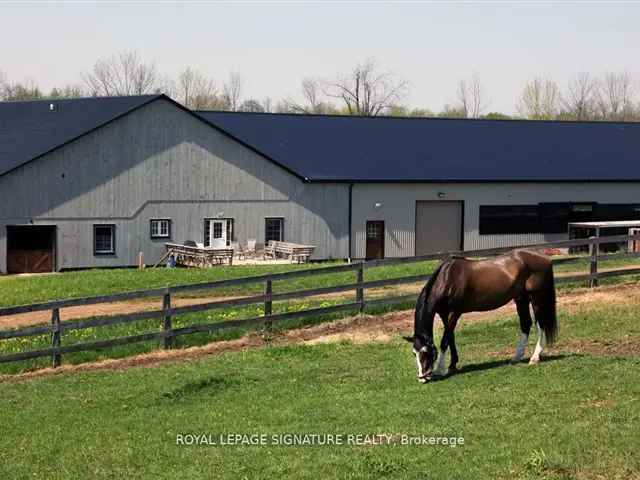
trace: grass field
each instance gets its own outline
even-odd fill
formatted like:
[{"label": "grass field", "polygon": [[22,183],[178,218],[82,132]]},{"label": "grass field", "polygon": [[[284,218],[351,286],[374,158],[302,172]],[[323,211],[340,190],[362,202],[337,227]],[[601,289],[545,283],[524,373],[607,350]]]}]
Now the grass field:
[{"label": "grass field", "polygon": [[[58,299],[81,297],[161,287],[214,281],[313,268],[321,268],[340,264],[340,262],[324,262],[300,265],[292,264],[223,267],[204,269],[183,269],[149,268],[141,271],[136,269],[99,269],[67,272],[60,274],[36,276],[16,276],[0,277],[0,307],[32,303]],[[429,273],[438,265],[436,261],[379,267],[365,270],[365,280],[372,280],[424,273]],[[335,285],[353,280],[355,274],[351,272],[323,277],[302,278],[273,285],[280,291]],[[555,266],[556,273],[577,272],[587,273],[589,266],[586,256],[584,260]],[[613,268],[640,264],[640,259],[614,259],[601,262],[601,268]],[[231,295],[247,292],[247,286],[216,290],[216,294]],[[263,286],[257,285],[248,291],[260,292]]]},{"label": "grass field", "polygon": [[[132,269],[80,271],[47,276],[0,278],[0,306],[4,306],[62,298],[68,298],[171,285],[219,280],[301,269],[310,267],[295,265],[262,266],[204,269],[148,269],[141,271]],[[62,345],[101,340],[160,330],[162,319],[152,319],[128,324],[91,328],[66,332],[62,337]],[[173,324],[175,328],[198,324],[255,317],[263,314],[262,305],[257,304],[175,316]],[[355,282],[355,272],[338,273],[273,282],[273,291],[277,293],[351,283]],[[151,341],[99,351],[75,353],[65,356],[64,362],[76,363],[128,356],[157,349],[159,342]],[[274,302],[273,307],[274,314],[334,305],[353,301],[354,292],[339,295]],[[436,266],[435,261],[373,268],[365,272],[365,281],[428,273]],[[49,334],[32,337],[0,341],[0,355],[48,347],[50,343]],[[257,284],[176,295],[172,298],[186,297],[246,295],[263,293],[264,284]],[[242,334],[242,329],[218,334],[196,334],[177,338],[175,342],[177,347],[200,345],[214,340],[235,338]],[[12,373],[44,367],[50,362],[46,357],[24,362],[0,365],[0,373]],[[279,328],[288,328],[339,317],[340,313],[319,318],[285,321]],[[368,296],[393,296],[398,287],[390,287]],[[314,269],[330,266],[336,263],[313,264]],[[374,308],[367,311],[374,313],[388,310],[385,308]],[[407,293],[418,292],[421,286],[417,284]],[[157,298],[157,308],[161,307],[161,300]],[[65,315],[64,308],[60,314],[64,321]],[[396,307],[408,307],[407,303]]]},{"label": "grass field", "polygon": [[[147,269],[142,271],[134,269],[95,270],[71,272],[55,275],[0,278],[0,306],[5,306],[66,298],[70,298],[173,285],[219,280],[310,268],[308,265],[272,265],[268,266],[241,266],[206,269]],[[102,340],[161,330],[161,319],[152,319],[134,323],[92,328],[67,332],[62,336],[62,345]],[[174,317],[174,329],[191,325],[262,316],[262,305],[257,305],[229,308]],[[158,349],[157,340],[98,351],[82,352],[65,355],[63,361],[68,364],[129,356]],[[354,272],[340,273],[273,282],[274,293],[349,283],[354,281]],[[365,270],[365,281],[429,273],[436,267],[437,261],[376,267]],[[348,294],[275,302],[272,313],[281,313],[334,305],[351,301],[353,294]],[[8,354],[48,347],[50,343],[49,335],[0,341],[0,354]],[[215,340],[236,338],[245,332],[240,329],[216,334],[196,334],[177,338],[174,344],[178,347],[201,345]],[[203,292],[191,292],[181,297],[248,295],[262,293],[263,284],[255,284]],[[0,364],[0,373],[15,373],[47,366],[51,361],[47,357],[10,364]],[[289,320],[278,327],[285,329],[336,318],[350,313],[346,312],[322,317]],[[587,271],[585,262],[557,265],[556,273]],[[398,286],[392,286],[373,292],[367,292],[367,298],[398,295]],[[603,268],[614,268],[633,264],[636,259],[602,262]],[[373,314],[395,308],[409,308],[411,304],[405,303],[383,308],[370,308],[366,311]],[[418,284],[404,287],[400,294],[417,293],[422,286]],[[606,280],[602,283],[628,282],[630,277],[620,277]],[[320,268],[338,264],[334,263],[311,264],[311,268]],[[570,289],[580,284],[561,286]],[[156,299],[159,308],[161,299]],[[66,313],[62,310],[62,320]]]},{"label": "grass field", "polygon": [[[512,350],[517,333],[515,317],[502,317],[490,322],[463,325],[457,337],[462,361],[462,374],[423,386],[416,381],[414,359],[407,344],[398,339],[389,343],[297,345],[232,352],[216,357],[149,368],[69,374],[0,385],[0,478],[380,478],[435,479],[640,479],[640,393],[638,349],[640,333],[637,311],[640,301],[632,300],[619,305],[606,304],[561,310],[559,350],[536,367],[507,364],[507,355],[493,352]],[[464,446],[385,446],[176,446],[176,435],[189,433],[225,434],[244,433],[330,433],[353,434],[436,435],[464,437]],[[636,345],[607,356],[604,346]],[[579,345],[588,346],[581,355]]]}]

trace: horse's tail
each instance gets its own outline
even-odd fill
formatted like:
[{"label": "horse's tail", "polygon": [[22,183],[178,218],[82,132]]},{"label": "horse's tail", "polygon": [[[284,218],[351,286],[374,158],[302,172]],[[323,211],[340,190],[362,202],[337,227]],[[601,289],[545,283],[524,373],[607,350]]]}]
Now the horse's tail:
[{"label": "horse's tail", "polygon": [[555,289],[553,267],[550,263],[544,274],[544,281],[542,289],[539,293],[538,311],[536,313],[536,319],[544,333],[548,344],[553,344],[557,337],[557,333],[558,329],[556,311],[556,294]]},{"label": "horse's tail", "polygon": [[[436,280],[443,267],[448,259],[445,259],[439,264],[429,278],[422,290],[417,301],[415,310],[414,325],[416,327],[420,324],[423,317],[424,311],[428,306],[430,295]],[[415,332],[418,332],[417,328],[413,328]]]}]

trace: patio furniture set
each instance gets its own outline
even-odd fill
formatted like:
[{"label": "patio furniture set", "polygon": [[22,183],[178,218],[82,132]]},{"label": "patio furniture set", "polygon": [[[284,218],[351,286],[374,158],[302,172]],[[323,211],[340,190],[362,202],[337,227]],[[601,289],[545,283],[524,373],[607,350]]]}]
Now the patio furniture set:
[{"label": "patio furniture set", "polygon": [[244,247],[237,242],[232,242],[228,248],[205,247],[203,244],[188,240],[182,244],[166,243],[166,254],[156,263],[155,267],[166,261],[167,267],[174,267],[178,265],[201,268],[224,264],[233,265],[234,258],[241,260],[259,259],[261,255],[263,260],[285,258],[297,263],[307,263],[315,247],[310,245],[304,245],[287,242],[270,241],[260,253],[257,248],[257,243],[255,239],[249,239]]}]

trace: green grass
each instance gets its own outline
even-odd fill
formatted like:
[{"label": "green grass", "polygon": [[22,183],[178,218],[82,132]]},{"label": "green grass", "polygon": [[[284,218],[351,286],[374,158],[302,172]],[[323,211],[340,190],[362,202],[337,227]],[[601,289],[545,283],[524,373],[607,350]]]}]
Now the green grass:
[{"label": "green grass", "polygon": [[[205,269],[147,269],[142,271],[133,269],[97,270],[70,272],[57,275],[30,277],[12,277],[0,279],[0,306],[108,293],[125,290],[134,290],[170,285],[218,280],[300,269],[310,267],[295,265],[272,265],[268,266],[242,266]],[[161,320],[153,319],[133,323],[65,332],[62,337],[62,345],[102,340],[161,330]],[[262,316],[262,305],[253,305],[178,316],[174,318],[174,327],[178,328],[191,325]],[[80,363],[128,356],[152,351],[158,348],[157,340],[104,350],[64,354],[65,363]],[[354,282],[354,271],[273,282],[275,293],[349,283]],[[365,270],[365,281],[429,273],[435,268],[437,261],[377,267]],[[274,314],[335,305],[350,301],[349,296],[333,297],[318,297],[274,303]],[[50,347],[50,339],[48,335],[0,341],[0,355]],[[247,329],[238,329],[215,334],[196,334],[176,338],[175,345],[179,348],[205,344],[212,341],[235,338],[245,333]],[[188,293],[194,297],[209,295],[222,296],[260,294],[264,286],[260,284]],[[45,357],[28,361],[0,365],[0,373],[16,373],[49,366],[50,360]],[[345,312],[320,317],[292,320],[279,325],[280,330],[334,319],[354,312]],[[390,309],[411,308],[411,304],[406,303],[389,307],[368,309],[368,314]],[[378,292],[377,296],[398,296],[397,287],[391,286]],[[601,281],[602,285],[636,280],[628,277],[618,277]],[[573,264],[557,266],[557,271],[574,271],[579,267]],[[581,283],[560,286],[563,290],[579,287]],[[335,263],[311,264],[313,268],[339,264]],[[628,264],[630,260],[618,260],[616,265]],[[417,293],[420,287],[418,283],[413,289]],[[161,299],[155,299],[159,308]]]},{"label": "green grass", "polygon": [[[71,374],[0,385],[0,478],[276,478],[543,479],[637,478],[640,471],[640,420],[638,372],[640,362],[637,357],[606,358],[567,353],[549,358],[536,367],[509,364],[489,353],[513,347],[517,334],[516,317],[462,327],[457,336],[463,370],[461,374],[423,386],[416,381],[414,361],[408,345],[399,339],[388,344],[284,346],[224,354],[218,357],[151,368]],[[463,436],[465,444],[457,447],[388,445],[384,446],[286,447],[176,446],[177,433],[307,433],[445,435]],[[623,338],[640,338],[637,305],[605,305],[592,309],[560,314],[561,341],[594,340],[614,343]]]},{"label": "green grass", "polygon": [[[239,277],[299,269],[299,265],[277,265],[266,267],[239,267],[197,270],[193,269],[102,270],[70,272],[51,276],[4,278],[0,282],[4,296],[0,304],[8,305],[122,291],[122,284],[128,290]],[[62,346],[158,331],[163,327],[159,318],[134,323],[97,327],[62,333]],[[263,314],[262,304],[229,308],[176,316],[173,321],[174,328],[192,325],[255,317]],[[355,281],[355,272],[345,272],[277,281],[273,283],[273,293],[351,283]],[[158,349],[158,342],[150,341],[99,351],[82,352],[64,355],[64,362],[76,363],[128,356]],[[371,268],[365,272],[365,280],[399,277],[431,272],[437,263],[432,261],[410,264]],[[274,302],[273,314],[330,306],[353,301],[353,296],[314,297],[298,300]],[[38,336],[0,341],[0,355],[50,347],[49,334]],[[244,333],[246,329],[238,329],[217,334],[195,334],[176,338],[176,347],[185,347],[204,344],[216,340],[235,338]],[[263,284],[257,284],[198,292],[190,292],[189,296],[215,295],[220,296],[257,294],[263,292]],[[14,373],[45,367],[51,362],[46,357],[33,360],[0,365],[0,373]],[[354,312],[346,312],[319,317],[286,321],[278,325],[280,330],[337,318]],[[389,287],[376,295],[395,296],[395,287]],[[389,308],[373,308],[368,313],[381,312]],[[411,306],[403,303],[394,308]],[[317,268],[328,264],[313,264]],[[417,293],[421,285],[416,285],[414,289]],[[64,321],[64,308],[60,314]],[[160,309],[160,299],[155,299]]]},{"label": "green grass", "polygon": [[[133,323],[104,326],[69,331],[62,334],[61,346],[123,337],[162,330],[162,320],[152,319]],[[262,305],[252,305],[176,316],[173,320],[173,327],[177,328],[200,324],[216,323],[224,321],[257,317],[263,315]],[[162,347],[160,341],[148,341],[101,350],[63,354],[63,363],[76,364],[115,358],[121,358],[153,351]],[[248,327],[224,330],[217,333],[199,333],[176,337],[174,341],[174,348],[183,348],[202,345],[215,341],[235,339],[256,328]],[[52,346],[49,334],[30,337],[4,340],[0,341],[0,354],[4,355],[46,348]],[[297,301],[273,302],[273,314],[290,312],[330,306],[349,302],[346,298],[332,298],[330,299],[310,299]],[[280,331],[329,321],[355,314],[357,309],[317,316],[286,320],[274,325],[272,332]],[[24,361],[0,364],[0,374],[12,374],[35,370],[50,366],[51,361],[48,356]],[[378,314],[393,310],[411,308],[414,302],[406,302],[387,306],[369,307],[364,311],[368,314]]]},{"label": "green grass", "polygon": [[[574,272],[581,272],[588,273],[590,265],[590,258],[586,256],[583,258],[573,262],[555,265],[553,270],[557,273]],[[598,261],[598,269],[612,269],[631,266],[640,266],[640,258],[619,258],[617,259],[607,259]]]},{"label": "green grass", "polygon": [[[149,268],[141,271],[136,269],[99,269],[67,272],[59,274],[28,277],[0,277],[0,307],[63,299],[101,295],[119,292],[214,281],[313,268],[321,268],[340,264],[342,262],[325,262],[300,265],[295,264],[221,267],[205,269],[183,269]],[[365,269],[365,280],[372,280],[425,273],[430,273],[435,267],[436,261],[413,263]],[[276,282],[273,287],[280,291],[335,285],[353,281],[354,272]],[[206,294],[227,295],[236,295],[240,293],[253,293],[263,291],[260,285],[219,289],[214,292],[191,292],[190,296]],[[571,272],[588,272],[588,258],[581,261],[555,266],[556,273]],[[601,262],[601,268],[612,268],[640,264],[639,259],[618,259]]]},{"label": "green grass", "polygon": [[[0,307],[63,299],[82,297],[162,287],[215,281],[299,270],[323,268],[342,264],[342,262],[325,262],[302,265],[293,264],[221,267],[204,269],[183,269],[149,268],[144,270],[130,269],[92,270],[65,272],[61,274],[26,277],[0,277]],[[355,272],[338,273],[273,282],[274,291],[282,292],[306,288],[316,288],[355,282]],[[372,268],[365,270],[365,281],[420,274],[429,274],[438,262],[430,261],[408,264]],[[249,293],[262,292],[264,286],[259,284],[189,293],[189,296],[212,295],[228,296]]]},{"label": "green grass", "polygon": [[64,272],[59,274],[25,277],[18,276],[0,277],[0,306],[9,306],[54,300],[98,295],[171,286],[215,281],[311,268],[319,268],[337,263],[316,263],[307,265],[295,265],[239,266],[202,269],[192,268],[184,268],[168,269],[164,268],[130,269],[98,269]]}]

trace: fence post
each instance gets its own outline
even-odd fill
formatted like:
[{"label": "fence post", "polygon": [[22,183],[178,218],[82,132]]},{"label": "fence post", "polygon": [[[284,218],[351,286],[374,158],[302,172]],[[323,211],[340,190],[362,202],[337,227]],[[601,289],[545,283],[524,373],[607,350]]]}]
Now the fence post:
[{"label": "fence post", "polygon": [[61,341],[60,334],[60,315],[59,308],[52,309],[51,325],[51,329],[52,347],[54,350],[52,354],[52,367],[55,368],[59,367],[61,363],[61,354],[57,350],[60,346]]},{"label": "fence post", "polygon": [[170,349],[173,345],[172,326],[171,303],[170,290],[168,287],[163,297],[163,303],[164,317],[163,322],[164,342],[164,349]]},{"label": "fence post", "polygon": [[365,303],[364,302],[364,290],[363,286],[364,280],[364,262],[360,262],[357,270],[356,271],[356,282],[358,285],[356,288],[356,301],[359,305],[359,313],[362,315],[364,312]]},{"label": "fence post", "polygon": [[272,280],[270,275],[265,281],[264,300],[264,306],[265,328],[267,330],[271,330],[272,326],[272,322],[271,318],[272,312],[272,292],[273,294],[272,285]]},{"label": "fence post", "polygon": [[[591,240],[595,240],[589,244],[590,252],[590,275],[597,275],[598,269],[598,263],[599,243],[594,242],[597,237],[590,237]],[[598,281],[597,277],[594,277],[589,280],[589,287],[593,288],[598,286]]]}]

